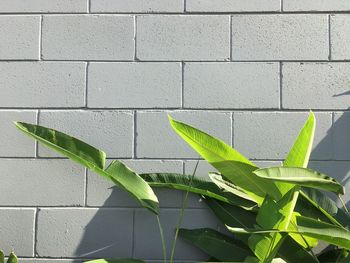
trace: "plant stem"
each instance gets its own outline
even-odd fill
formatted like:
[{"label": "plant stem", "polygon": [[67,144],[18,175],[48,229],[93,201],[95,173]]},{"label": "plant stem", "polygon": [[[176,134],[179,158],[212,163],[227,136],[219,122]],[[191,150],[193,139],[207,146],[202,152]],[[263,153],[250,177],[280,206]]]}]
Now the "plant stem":
[{"label": "plant stem", "polygon": [[340,200],[345,211],[345,212],[349,213],[349,212],[343,200],[339,194],[338,196],[339,200]]},{"label": "plant stem", "polygon": [[164,263],[167,263],[167,254],[165,242],[163,229],[160,221],[159,215],[156,216],[157,219],[159,230],[161,238],[163,253]]},{"label": "plant stem", "polygon": [[176,244],[179,232],[183,219],[185,207],[187,206],[187,201],[192,182],[193,179],[197,170],[198,165],[199,163],[199,159],[196,164],[195,168],[191,177],[190,178],[187,190],[186,191],[185,197],[184,197],[181,209],[178,220],[176,228],[175,235],[171,252],[170,261],[170,263],[173,263],[173,260],[175,252]]}]

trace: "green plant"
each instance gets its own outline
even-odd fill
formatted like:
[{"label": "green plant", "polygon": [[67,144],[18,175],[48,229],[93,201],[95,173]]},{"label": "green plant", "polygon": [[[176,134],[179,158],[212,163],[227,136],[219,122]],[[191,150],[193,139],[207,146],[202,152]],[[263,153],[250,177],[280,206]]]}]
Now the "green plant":
[{"label": "green plant", "polygon": [[[105,153],[81,141],[60,132],[40,126],[23,123],[16,123],[18,128],[50,148],[81,164],[107,178],[130,193],[145,207],[154,213],[158,212],[158,202],[150,187],[164,187],[191,192],[202,195],[207,205],[232,233],[231,235],[220,233],[212,229],[179,229],[179,235],[207,253],[213,261],[250,262],[271,262],[276,260],[290,262],[346,262],[350,248],[350,233],[347,228],[350,221],[347,212],[340,209],[323,191],[329,191],[339,195],[343,194],[343,187],[335,180],[322,173],[307,169],[315,130],[315,118],[312,112],[281,167],[259,168],[240,153],[223,142],[189,125],[176,121],[169,117],[172,128],[196,151],[219,172],[210,173],[210,180],[179,174],[154,173],[150,174],[137,174],[118,161],[114,161],[108,168],[104,169]],[[333,245],[327,252],[315,255],[311,249],[317,245],[319,239]],[[122,261],[101,261],[93,262],[120,262]]]},{"label": "green plant", "polygon": [[15,252],[11,252],[6,262],[5,260],[5,256],[3,252],[3,251],[0,250],[0,263],[6,263],[4,262],[11,263],[16,263],[18,262],[17,257],[14,253]]}]

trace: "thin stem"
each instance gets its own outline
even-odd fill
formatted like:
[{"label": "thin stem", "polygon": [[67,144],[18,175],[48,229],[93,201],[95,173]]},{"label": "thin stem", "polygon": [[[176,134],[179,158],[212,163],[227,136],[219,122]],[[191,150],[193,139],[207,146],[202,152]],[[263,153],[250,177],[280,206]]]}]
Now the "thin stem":
[{"label": "thin stem", "polygon": [[189,192],[191,188],[192,181],[194,177],[197,170],[198,164],[199,164],[199,160],[198,160],[195,167],[194,171],[190,179],[187,190],[186,191],[185,197],[184,197],[180,213],[177,224],[176,228],[175,235],[171,252],[170,261],[170,263],[173,263],[173,260],[175,252],[176,244],[179,232],[183,219],[185,207],[187,206],[187,203]]},{"label": "thin stem", "polygon": [[339,200],[340,200],[345,211],[345,212],[349,213],[349,212],[343,200],[339,194],[338,196]]},{"label": "thin stem", "polygon": [[159,215],[156,216],[157,219],[159,230],[161,238],[163,253],[164,263],[167,263],[167,255],[165,242],[163,229],[160,221]]}]

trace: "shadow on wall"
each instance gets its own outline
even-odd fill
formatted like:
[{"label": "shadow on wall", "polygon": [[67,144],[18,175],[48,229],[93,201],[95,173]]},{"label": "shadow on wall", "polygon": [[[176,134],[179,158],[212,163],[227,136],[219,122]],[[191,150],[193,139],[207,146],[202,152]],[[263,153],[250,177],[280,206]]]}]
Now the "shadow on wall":
[{"label": "shadow on wall", "polygon": [[[102,203],[105,208],[99,209],[90,222],[86,226],[80,243],[73,255],[83,258],[96,258],[100,257],[117,258],[128,258],[132,257],[149,260],[162,260],[162,251],[156,218],[147,211],[140,208],[136,208],[124,222],[117,216],[120,211],[128,211],[132,209],[120,208],[121,205],[137,206],[135,202],[125,193],[119,189],[113,187],[110,196]],[[335,112],[333,116],[333,124],[323,139],[314,148],[309,167],[328,174],[341,182],[347,188],[346,192],[350,193],[350,186],[348,182],[350,178],[350,111]],[[161,219],[163,223],[168,250],[170,248],[176,222],[183,193],[161,189],[156,192],[163,207],[161,211]],[[209,227],[219,229],[223,227],[203,205],[191,204],[195,209],[188,209],[182,226],[190,228]],[[205,260],[206,256],[189,244],[179,240],[177,248],[176,260]],[[348,193],[345,197],[348,207],[350,203],[350,196]],[[346,96],[350,95],[349,91],[335,96]],[[317,156],[329,156],[324,161]],[[105,192],[108,188],[101,188]]]}]

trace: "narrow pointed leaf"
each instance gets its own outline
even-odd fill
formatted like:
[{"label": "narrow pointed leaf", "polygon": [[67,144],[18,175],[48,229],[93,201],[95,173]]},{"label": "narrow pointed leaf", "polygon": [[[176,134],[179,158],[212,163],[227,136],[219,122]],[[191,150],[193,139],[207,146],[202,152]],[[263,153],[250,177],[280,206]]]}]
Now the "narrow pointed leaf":
[{"label": "narrow pointed leaf", "polygon": [[158,200],[152,189],[140,176],[125,165],[119,161],[116,160],[111,163],[105,171],[105,172],[109,174],[115,183],[118,184],[127,191],[133,196],[145,207],[149,209],[153,212],[157,214],[159,209],[159,205]]},{"label": "narrow pointed leaf", "polygon": [[88,144],[80,140],[63,133],[56,130],[37,125],[27,123],[19,122],[15,122],[16,127],[23,132],[28,135],[32,137],[40,142],[48,148],[53,150],[65,156],[74,161],[91,169],[95,168],[104,169],[106,155],[103,151],[99,150]]},{"label": "narrow pointed leaf", "polygon": [[180,229],[179,233],[181,237],[190,242],[202,250],[207,254],[221,261],[242,262],[247,256],[251,256],[252,254],[248,247],[243,244],[242,243],[212,229],[205,228],[203,229],[196,229],[192,230],[184,229]]},{"label": "narrow pointed leaf", "polygon": [[[216,199],[221,201],[239,206],[245,209],[250,210],[256,207],[256,203],[252,201],[233,194],[229,192],[222,191],[219,187],[212,182],[208,180],[201,178],[197,177],[193,177],[192,182],[189,175],[169,173],[152,173],[148,174],[139,174],[151,187],[164,187],[178,190],[187,191]],[[191,188],[189,186],[191,180]]]},{"label": "narrow pointed leaf", "polygon": [[316,121],[313,112],[310,112],[309,117],[300,132],[297,138],[287,156],[282,166],[289,167],[299,167],[306,168],[308,164],[314,138],[315,129]]},{"label": "narrow pointed leaf", "polygon": [[259,177],[268,180],[285,182],[295,184],[306,187],[314,188],[333,192],[339,194],[344,194],[344,190],[343,186],[334,179],[322,173],[309,169],[305,168],[289,167],[273,167],[269,168],[260,169],[253,172]]},{"label": "narrow pointed leaf", "polygon": [[213,137],[189,125],[174,120],[169,116],[170,123],[174,130],[195,150],[205,159],[230,181],[241,188],[257,202],[261,204],[266,193],[274,194],[278,190],[272,182],[267,182],[262,180],[253,174],[251,173],[258,168],[245,157],[237,151],[220,140]]}]

